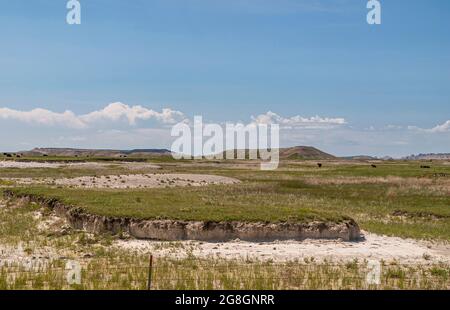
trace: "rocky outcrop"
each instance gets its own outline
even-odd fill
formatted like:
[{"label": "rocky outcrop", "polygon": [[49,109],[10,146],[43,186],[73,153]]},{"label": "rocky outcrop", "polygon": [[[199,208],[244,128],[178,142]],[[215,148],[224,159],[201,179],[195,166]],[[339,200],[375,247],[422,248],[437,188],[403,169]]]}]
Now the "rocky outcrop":
[{"label": "rocky outcrop", "polygon": [[109,217],[87,213],[84,209],[78,207],[66,205],[54,199],[48,199],[31,195],[19,196],[10,191],[5,191],[5,196],[20,198],[25,198],[50,208],[54,211],[56,215],[65,218],[73,228],[94,233],[103,233],[108,232],[116,234],[122,232],[126,232],[135,238],[173,241],[178,240],[223,241],[238,239],[248,241],[300,240],[307,239],[341,239],[347,241],[358,240],[360,236],[360,230],[356,222],[350,219],[338,223],[332,222],[320,222],[316,221],[308,223],[284,222],[273,223],[257,222],[241,222],[237,221],[225,222],[199,221],[159,220],[148,220],[120,217]]}]

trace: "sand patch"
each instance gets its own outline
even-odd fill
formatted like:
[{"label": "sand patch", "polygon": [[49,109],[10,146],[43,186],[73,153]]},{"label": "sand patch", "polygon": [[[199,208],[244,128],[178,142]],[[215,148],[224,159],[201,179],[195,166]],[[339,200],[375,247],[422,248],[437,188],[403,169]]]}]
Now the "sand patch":
[{"label": "sand patch", "polygon": [[0,161],[0,168],[17,168],[21,169],[34,168],[57,168],[61,166],[62,165],[54,163],[36,162],[29,162],[9,161]]},{"label": "sand patch", "polygon": [[166,242],[139,240],[117,240],[114,245],[120,248],[145,253],[152,253],[157,256],[164,257],[184,258],[190,255],[202,258],[247,259],[262,260],[271,260],[279,262],[296,261],[301,261],[312,258],[316,261],[323,261],[346,262],[356,260],[383,260],[387,262],[410,263],[420,263],[425,264],[441,262],[450,263],[450,244],[442,242],[429,242],[376,235],[369,233],[365,233],[365,240],[358,242],[347,242],[336,240],[314,240],[310,239],[302,241],[279,241],[263,243],[244,242],[239,240],[222,243],[212,243],[192,241]]},{"label": "sand patch", "polygon": [[201,186],[223,184],[235,184],[240,182],[239,180],[232,178],[222,176],[210,175],[184,174],[137,174],[133,175],[123,175],[91,176],[86,176],[74,178],[65,178],[59,179],[45,178],[41,179],[25,178],[10,178],[9,181],[24,185],[41,184],[72,187],[81,188],[108,188],[115,189],[138,188],[159,188],[183,186]]},{"label": "sand patch", "polygon": [[131,170],[148,169],[159,169],[162,167],[150,163],[130,162],[74,162],[70,163],[60,162],[45,162],[11,161],[0,161],[0,168],[16,168],[20,169],[39,168],[82,168],[88,169],[89,168],[95,169],[100,168],[108,168],[112,166],[124,167]]}]

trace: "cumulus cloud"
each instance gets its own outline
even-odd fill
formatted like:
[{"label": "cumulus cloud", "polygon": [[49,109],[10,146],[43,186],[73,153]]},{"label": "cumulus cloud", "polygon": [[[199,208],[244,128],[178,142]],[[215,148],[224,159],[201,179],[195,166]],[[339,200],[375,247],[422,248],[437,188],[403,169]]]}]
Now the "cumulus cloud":
[{"label": "cumulus cloud", "polygon": [[118,102],[116,103],[112,103],[101,110],[92,112],[88,114],[80,116],[80,118],[83,122],[90,123],[94,123],[101,120],[113,121],[117,121],[121,119],[126,119],[130,125],[135,125],[137,120],[144,120],[155,119],[163,123],[174,123],[182,119],[184,113],[166,108],[159,112],[140,106],[131,106]]},{"label": "cumulus cloud", "polygon": [[70,127],[73,128],[85,128],[86,124],[77,117],[74,113],[70,111],[66,111],[62,113],[58,113],[54,112],[44,109],[39,108],[28,111],[20,111],[7,108],[0,108],[0,119],[7,120],[15,120],[23,122],[51,126],[57,126],[57,125]]},{"label": "cumulus cloud", "polygon": [[91,127],[100,122],[116,122],[122,120],[127,121],[129,125],[135,125],[137,120],[148,120],[153,119],[165,124],[171,124],[183,120],[184,116],[182,112],[166,108],[159,112],[140,106],[130,106],[119,102],[108,104],[105,108],[82,115],[77,115],[71,111],[67,111],[59,113],[44,109],[39,108],[28,111],[22,111],[5,108],[0,108],[0,119],[9,120],[15,120],[28,123],[50,126],[61,126],[76,129],[81,129]]},{"label": "cumulus cloud", "polygon": [[450,131],[450,120],[447,120],[446,122],[440,125],[435,126],[434,128],[430,129],[430,131],[435,132],[445,132]]},{"label": "cumulus cloud", "polygon": [[270,111],[266,113],[256,116],[257,117],[252,116],[253,122],[257,124],[278,124],[284,128],[294,128],[317,129],[324,129],[333,128],[337,126],[341,126],[347,124],[344,118],[332,118],[316,116],[308,118],[303,117],[299,115],[291,117],[284,117]]},{"label": "cumulus cloud", "polygon": [[408,129],[413,130],[423,131],[433,133],[437,133],[450,132],[450,120],[448,120],[442,124],[436,126],[432,128],[426,129],[415,126],[408,126]]}]

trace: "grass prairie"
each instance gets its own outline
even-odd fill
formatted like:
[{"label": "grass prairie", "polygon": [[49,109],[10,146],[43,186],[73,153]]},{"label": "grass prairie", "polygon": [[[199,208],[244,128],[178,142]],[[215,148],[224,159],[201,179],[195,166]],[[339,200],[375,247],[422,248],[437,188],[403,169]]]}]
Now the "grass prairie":
[{"label": "grass prairie", "polygon": [[[195,165],[191,163],[163,164],[157,173],[213,174],[237,178],[242,183],[233,185],[215,185],[203,187],[183,187],[150,189],[125,189],[119,190],[74,188],[50,186],[17,186],[12,189],[21,194],[28,193],[61,200],[67,203],[82,207],[95,214],[111,216],[122,216],[149,219],[206,220],[217,221],[302,221],[319,220],[338,221],[349,218],[356,220],[362,229],[374,233],[423,239],[439,239],[450,240],[450,166],[441,162],[433,163],[430,169],[421,169],[421,162],[389,162],[377,163],[377,169],[367,163],[344,161],[332,161],[322,162],[322,168],[318,168],[315,161],[293,162],[283,162],[278,171],[261,171],[256,168],[249,168],[247,162],[235,162],[232,166],[228,163],[222,165],[215,162],[204,161]],[[35,169],[5,169],[0,172],[3,184],[9,184],[8,177],[28,177],[37,178],[50,175],[54,177],[75,177],[81,175],[110,175],[130,173],[121,165],[112,163],[110,167],[77,169],[73,168]]]},{"label": "grass prairie", "polygon": [[[175,162],[159,158],[157,173],[212,174],[240,179],[240,184],[136,189],[101,189],[75,188],[51,185],[18,185],[11,178],[72,178],[84,176],[116,175],[154,173],[156,169],[143,167],[132,169],[123,162],[109,161],[102,165],[70,166],[65,165],[52,168],[0,168],[0,187],[21,194],[31,194],[58,200],[81,207],[92,213],[109,216],[154,219],[205,220],[216,221],[309,221],[314,220],[337,221],[352,218],[367,232],[405,238],[424,239],[448,243],[450,238],[450,165],[445,162],[426,163],[432,168],[422,170],[420,162],[389,161],[376,163],[376,169],[368,162],[342,161],[321,161],[322,168],[317,167],[317,161],[283,161],[277,171],[260,171],[257,163],[245,161],[225,161]],[[53,230],[40,222],[51,215],[36,204],[7,202],[0,210],[0,246],[4,249],[13,249],[13,256],[25,260],[44,260],[44,264],[33,268],[17,258],[0,264],[0,288],[81,289],[146,289],[148,274],[148,253],[127,251],[111,246],[119,236],[105,235],[95,236],[82,231]],[[364,288],[385,289],[448,289],[450,285],[450,272],[448,264],[433,262],[423,265],[413,265],[383,262],[382,285],[368,288],[365,278],[368,261],[356,260],[352,263],[316,262],[312,259],[282,263],[249,259],[198,258],[193,256],[184,258],[159,257],[155,259],[153,289],[360,289]],[[68,285],[65,277],[64,265],[67,259],[77,259],[83,266],[82,285]],[[52,163],[67,163],[71,158],[52,158]],[[94,158],[87,162],[99,163]]]}]

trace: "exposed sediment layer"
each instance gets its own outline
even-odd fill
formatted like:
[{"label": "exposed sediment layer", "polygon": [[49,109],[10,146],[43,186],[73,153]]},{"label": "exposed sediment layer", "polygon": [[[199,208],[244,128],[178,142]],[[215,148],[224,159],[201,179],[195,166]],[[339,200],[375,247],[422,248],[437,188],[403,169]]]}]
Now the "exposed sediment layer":
[{"label": "exposed sediment layer", "polygon": [[225,222],[201,221],[159,220],[147,220],[122,217],[110,217],[92,214],[79,207],[71,206],[54,199],[48,199],[31,195],[16,195],[11,191],[5,191],[5,195],[10,198],[21,198],[36,202],[52,209],[56,215],[65,218],[73,228],[95,233],[115,233],[125,232],[136,238],[173,241],[180,240],[217,241],[227,241],[237,239],[248,241],[300,240],[307,239],[341,239],[345,241],[358,240],[361,235],[359,227],[355,221],[350,219],[336,223],[315,221],[307,223],[287,222],[268,223],[264,222],[241,222],[237,221]]}]

